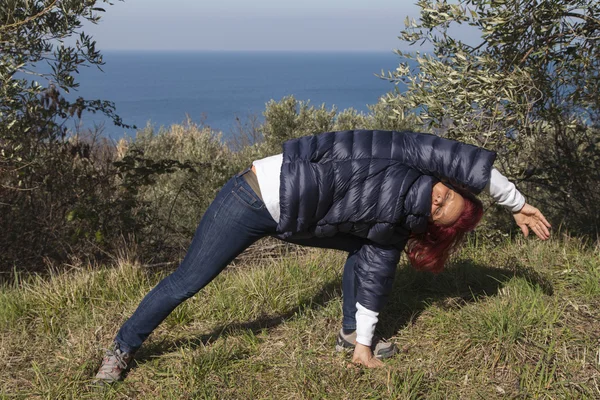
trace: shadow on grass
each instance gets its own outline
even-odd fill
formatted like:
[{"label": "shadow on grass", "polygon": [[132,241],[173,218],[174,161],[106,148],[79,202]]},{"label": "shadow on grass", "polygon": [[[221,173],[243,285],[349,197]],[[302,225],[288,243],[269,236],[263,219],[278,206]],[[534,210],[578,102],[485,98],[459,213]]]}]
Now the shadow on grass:
[{"label": "shadow on grass", "polygon": [[436,275],[417,271],[409,266],[405,266],[397,272],[393,291],[386,307],[380,315],[380,322],[378,326],[379,333],[384,337],[392,336],[407,325],[415,322],[423,311],[432,305],[436,305],[450,309],[456,309],[482,298],[496,295],[501,288],[509,281],[514,278],[524,279],[532,286],[536,286],[547,295],[553,295],[553,288],[550,280],[533,269],[519,264],[517,260],[512,257],[503,268],[492,267],[480,264],[468,259],[460,259],[453,262],[441,273]]},{"label": "shadow on grass", "polygon": [[[464,259],[455,261],[443,272],[437,275],[417,271],[407,265],[398,270],[393,291],[386,307],[380,315],[379,332],[384,338],[392,336],[409,324],[415,322],[424,310],[434,304],[450,308],[459,308],[466,304],[488,296],[494,296],[507,282],[516,277],[526,280],[530,285],[539,287],[545,294],[550,295],[554,292],[549,280],[534,270],[523,266],[513,259],[503,268],[485,266],[469,260]],[[321,308],[331,300],[341,296],[341,277],[329,282],[315,295],[300,302],[297,306],[286,312],[278,315],[259,318],[252,321],[224,325],[217,327],[210,333],[192,338],[184,338],[172,341],[154,342],[142,347],[136,357],[137,363],[142,363],[153,357],[173,351],[182,346],[195,348],[209,344],[218,338],[237,334],[241,331],[250,331],[254,334],[276,327],[285,321],[292,319],[304,310]]]},{"label": "shadow on grass", "polygon": [[342,296],[341,283],[341,277],[334,279],[329,282],[315,295],[304,299],[296,306],[284,313],[276,315],[261,317],[251,321],[243,322],[236,322],[229,324],[218,326],[210,333],[190,338],[183,338],[172,341],[156,342],[145,345],[141,348],[136,355],[136,359],[138,363],[142,363],[153,357],[166,353],[171,352],[182,346],[190,347],[192,349],[209,344],[220,337],[225,337],[238,334],[242,331],[250,331],[254,334],[277,327],[285,321],[293,319],[299,314],[302,314],[304,310],[321,308],[331,300]]}]

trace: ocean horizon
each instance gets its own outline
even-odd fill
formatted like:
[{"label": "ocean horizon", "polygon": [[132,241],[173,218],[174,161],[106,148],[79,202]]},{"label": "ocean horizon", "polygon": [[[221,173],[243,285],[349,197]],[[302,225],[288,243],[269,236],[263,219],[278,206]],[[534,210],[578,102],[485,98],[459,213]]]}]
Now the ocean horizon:
[{"label": "ocean horizon", "polygon": [[[351,107],[362,112],[368,111],[367,105],[375,104],[382,95],[394,89],[394,84],[375,76],[382,71],[394,70],[401,59],[392,52],[293,52],[271,51],[250,52],[214,51],[103,51],[103,72],[94,67],[81,69],[75,80],[81,84],[70,96],[81,96],[88,100],[97,99],[114,101],[117,115],[122,117],[124,123],[141,129],[149,123],[157,129],[186,121],[188,117],[193,121],[223,132],[225,138],[234,131],[237,123],[244,123],[254,116],[260,121],[267,102],[271,100],[279,101],[286,96],[293,95],[297,100],[308,101],[315,107],[325,104],[327,108],[335,107],[340,111]],[[135,130],[114,126],[109,119],[99,114],[86,113],[82,116],[81,127],[103,126],[104,135],[114,139],[135,134]],[[72,131],[77,127],[70,121]]]}]

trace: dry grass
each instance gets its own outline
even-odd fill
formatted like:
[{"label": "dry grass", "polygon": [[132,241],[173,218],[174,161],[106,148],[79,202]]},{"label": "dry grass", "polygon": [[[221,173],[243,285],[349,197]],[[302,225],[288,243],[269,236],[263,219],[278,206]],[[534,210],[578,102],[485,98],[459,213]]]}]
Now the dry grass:
[{"label": "dry grass", "polygon": [[176,310],[151,337],[139,353],[137,360],[125,382],[100,390],[89,385],[100,360],[103,347],[108,346],[121,323],[130,315],[143,295],[166,273],[126,263],[97,270],[83,269],[46,278],[25,277],[0,291],[0,357],[5,361],[0,370],[0,398],[74,398],[142,399],[153,398],[283,399],[326,398],[335,399],[502,398],[600,398],[600,249],[565,236],[546,243],[530,240],[491,246],[475,242],[469,244],[444,273],[434,276],[400,266],[393,295],[379,325],[381,333],[398,343],[402,354],[386,362],[386,369],[367,370],[351,365],[347,356],[334,353],[334,341],[341,318],[340,280],[344,254],[332,251],[313,250],[280,258],[246,258]]}]

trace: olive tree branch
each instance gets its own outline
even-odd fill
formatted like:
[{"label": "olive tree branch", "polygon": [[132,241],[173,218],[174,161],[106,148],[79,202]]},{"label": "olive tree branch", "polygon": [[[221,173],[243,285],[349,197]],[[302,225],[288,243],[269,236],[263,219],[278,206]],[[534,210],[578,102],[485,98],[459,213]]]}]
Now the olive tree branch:
[{"label": "olive tree branch", "polygon": [[49,12],[56,4],[58,0],[53,0],[52,3],[45,8],[37,14],[36,14],[25,19],[26,20],[16,22],[8,25],[0,26],[0,31],[2,31],[17,27],[28,23],[36,19]]}]

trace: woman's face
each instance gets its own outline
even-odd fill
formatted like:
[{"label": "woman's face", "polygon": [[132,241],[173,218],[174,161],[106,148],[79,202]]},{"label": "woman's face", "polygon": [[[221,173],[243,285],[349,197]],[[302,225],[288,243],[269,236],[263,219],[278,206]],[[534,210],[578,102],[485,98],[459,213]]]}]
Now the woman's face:
[{"label": "woman's face", "polygon": [[430,220],[436,224],[444,226],[449,226],[455,223],[464,210],[464,198],[458,193],[443,184],[444,183],[439,182],[433,186],[432,194],[431,213]]}]

